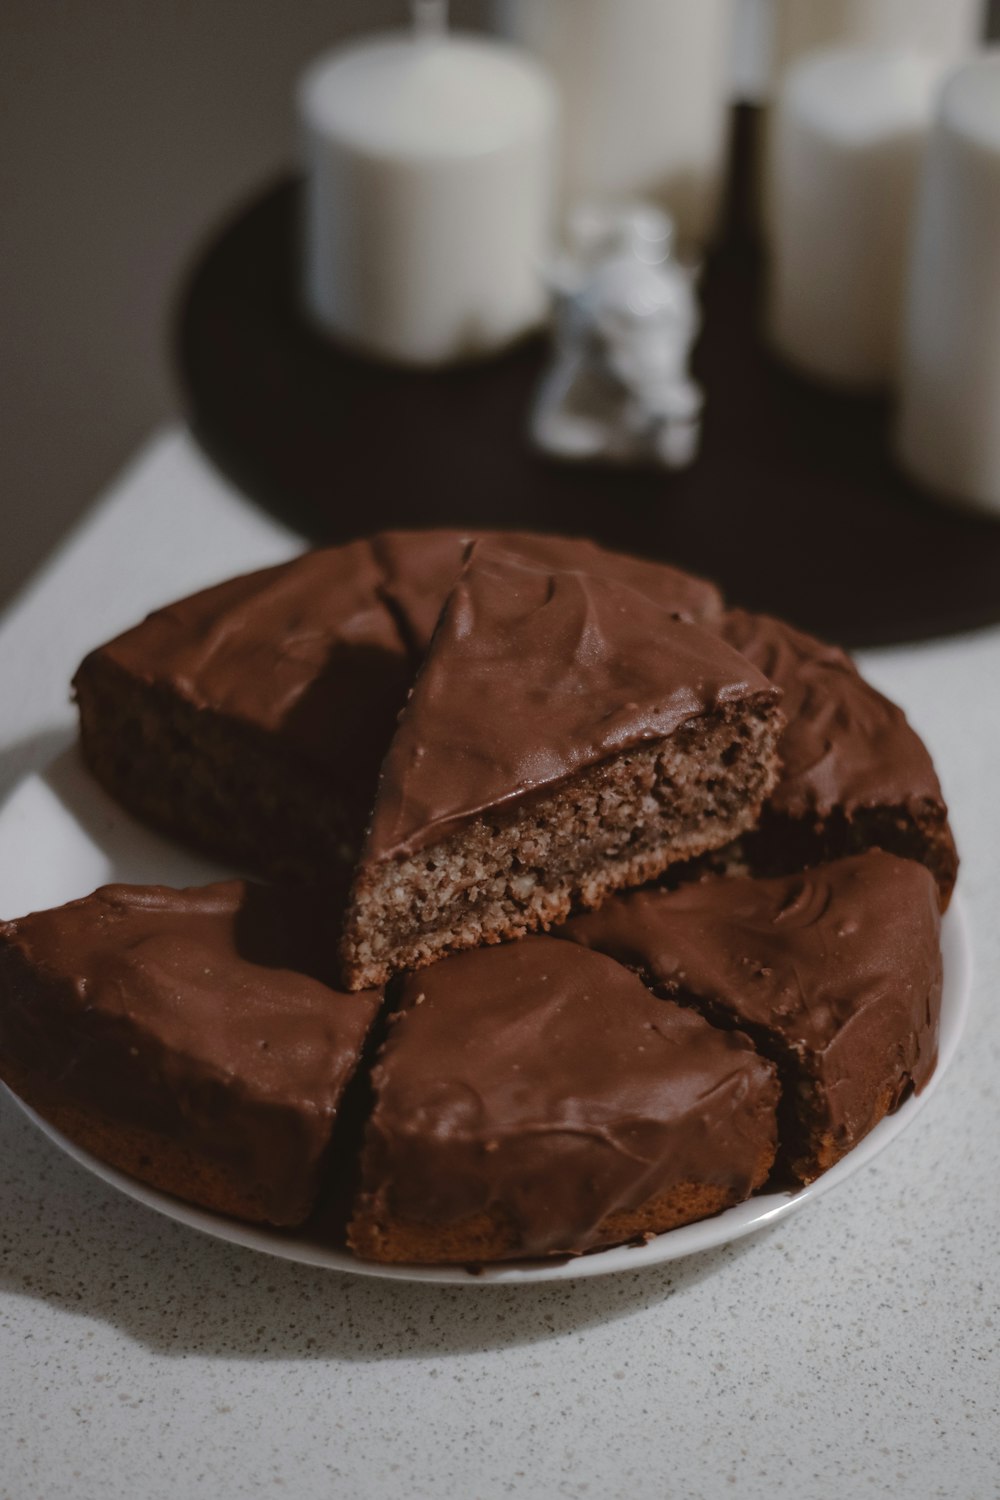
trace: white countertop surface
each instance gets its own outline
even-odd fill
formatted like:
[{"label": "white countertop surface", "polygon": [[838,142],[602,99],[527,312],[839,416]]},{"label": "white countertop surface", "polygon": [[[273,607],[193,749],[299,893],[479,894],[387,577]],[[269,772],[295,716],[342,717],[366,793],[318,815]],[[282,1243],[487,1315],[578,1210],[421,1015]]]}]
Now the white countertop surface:
[{"label": "white countertop surface", "polygon": [[[865,654],[862,664],[876,684],[903,705],[932,748],[953,813],[977,966],[970,1026],[953,1067],[918,1119],[874,1164],[777,1227],[720,1250],[642,1272],[573,1283],[464,1289],[354,1278],[279,1261],[200,1236],[119,1195],[64,1157],[10,1106],[0,1102],[0,1497],[4,1500],[147,1500],[275,1495],[373,1500],[487,1500],[509,1496],[614,1500],[915,1497],[986,1500],[1000,1493],[1000,629],[935,644]],[[84,651],[172,596],[298,550],[297,540],[222,482],[179,428],[157,435],[0,620],[0,797],[64,743],[73,721],[66,684]]]}]

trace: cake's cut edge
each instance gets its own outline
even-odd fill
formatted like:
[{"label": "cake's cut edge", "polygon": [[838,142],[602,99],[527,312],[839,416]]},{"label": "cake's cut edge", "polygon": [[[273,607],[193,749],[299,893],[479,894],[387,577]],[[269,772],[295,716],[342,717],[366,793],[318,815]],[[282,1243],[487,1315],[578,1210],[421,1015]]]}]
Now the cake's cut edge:
[{"label": "cake's cut edge", "polygon": [[[774,749],[780,727],[780,714],[772,698],[762,695],[739,706],[724,706],[709,723],[698,717],[667,740],[639,746],[568,778],[565,784],[495,810],[435,845],[361,866],[356,874],[341,944],[342,978],[350,990],[384,984],[394,972],[424,966],[452,952],[516,938],[563,922],[576,909],[598,907],[612,892],[651,881],[673,866],[730,843],[755,822],[778,773]],[[742,781],[733,768],[744,767]]]},{"label": "cake's cut edge", "polygon": [[780,690],[717,633],[681,620],[617,579],[538,566],[477,542],[447,603],[383,764],[372,816],[349,904],[341,950],[345,981],[352,989],[461,948],[519,936],[562,920],[576,904],[596,905],[610,890],[651,879],[669,866],[725,844],[753,825],[779,774],[775,746],[781,727]]},{"label": "cake's cut edge", "polygon": [[762,876],[784,874],[874,848],[924,863],[937,881],[942,911],[947,908],[956,880],[959,861],[946,806],[930,753],[900,708],[869,684],[846,653],[767,615],[731,608],[721,620],[722,635],[782,690],[787,723],[778,747],[784,767],[758,827],[731,856]]},{"label": "cake's cut edge", "polygon": [[[475,534],[456,530],[385,533],[300,555],[286,562],[232,578],[169,604],[87,654],[74,679],[84,761],[105,790],[142,821],[218,859],[272,880],[310,882],[351,870],[359,854],[383,756],[433,628]],[[607,551],[588,541],[512,533],[499,539],[514,554],[588,565],[631,582],[680,616],[717,623],[723,606],[715,586],[675,570]]]},{"label": "cake's cut edge", "polygon": [[815,814],[797,816],[781,813],[765,803],[758,826],[746,833],[733,853],[733,859],[760,876],[784,875],[875,849],[924,865],[935,880],[942,913],[948,909],[958,877],[959,859],[945,804],[928,796],[904,803],[858,807],[849,812],[839,807],[822,816]]},{"label": "cake's cut edge", "polygon": [[655,888],[623,894],[597,912],[573,919],[558,935],[623,962],[658,994],[694,1009],[716,1027],[737,1030],[777,1067],[781,1083],[779,1171],[799,1184],[811,1182],[848,1153],[912,1092],[920,1092],[936,1068],[942,985],[940,915],[935,884],[927,867],[877,849],[791,875],[770,878],[713,876],[671,891]]}]

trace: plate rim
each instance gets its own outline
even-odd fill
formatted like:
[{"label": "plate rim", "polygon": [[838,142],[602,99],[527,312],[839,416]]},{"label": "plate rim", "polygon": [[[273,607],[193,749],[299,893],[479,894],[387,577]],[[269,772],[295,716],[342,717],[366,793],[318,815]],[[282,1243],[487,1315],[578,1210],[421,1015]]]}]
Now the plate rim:
[{"label": "plate rim", "polygon": [[835,1188],[869,1164],[910,1125],[935,1092],[955,1058],[971,1011],[973,963],[969,923],[962,896],[956,891],[941,924],[944,985],[936,1070],[921,1093],[912,1095],[894,1114],[885,1117],[851,1152],[820,1177],[799,1191],[761,1194],[709,1218],[664,1233],[641,1245],[622,1245],[576,1257],[530,1263],[504,1262],[474,1270],[459,1266],[393,1265],[362,1261],[352,1255],[276,1229],[247,1224],[186,1203],[141,1182],[108,1165],[68,1138],[0,1081],[0,1087],[37,1129],[75,1162],[134,1201],[212,1238],[320,1269],[384,1279],[461,1286],[531,1285],[546,1282],[586,1279],[665,1264],[685,1256],[719,1248],[772,1225]]}]

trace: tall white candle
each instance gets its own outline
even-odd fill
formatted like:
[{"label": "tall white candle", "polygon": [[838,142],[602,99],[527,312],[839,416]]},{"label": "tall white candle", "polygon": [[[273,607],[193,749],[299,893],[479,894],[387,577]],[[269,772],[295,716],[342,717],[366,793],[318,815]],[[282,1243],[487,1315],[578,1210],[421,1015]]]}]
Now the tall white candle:
[{"label": "tall white candle", "polygon": [[929,147],[918,207],[904,325],[897,449],[901,461],[920,481],[944,494],[1000,515],[1000,53],[997,49],[961,69],[947,82]]},{"label": "tall white candle", "polygon": [[539,62],[498,41],[447,33],[434,24],[437,10],[421,7],[426,24],[413,33],[393,33],[352,45],[319,60],[303,77],[298,96],[305,165],[304,284],[306,306],[322,329],[372,355],[408,364],[433,365],[493,352],[541,321],[547,307],[541,272],[550,250],[558,105],[554,88]]},{"label": "tall white candle", "polygon": [[864,388],[889,383],[896,369],[907,247],[920,160],[945,64],[924,55],[848,49],[816,54],[800,61],[787,73],[770,121],[768,175],[769,279],[767,317],[770,340],[781,354],[808,373],[833,383]]},{"label": "tall white candle", "polygon": [[682,238],[699,243],[710,237],[716,218],[726,152],[729,48],[733,23],[733,0],[494,0],[499,26],[542,57],[558,80],[564,112],[562,159],[564,206],[585,199],[653,198],[670,209]]},{"label": "tall white candle", "polygon": [[981,41],[984,28],[985,0],[774,0],[773,72],[777,81],[793,61],[807,53],[837,45],[921,50],[957,60]]}]

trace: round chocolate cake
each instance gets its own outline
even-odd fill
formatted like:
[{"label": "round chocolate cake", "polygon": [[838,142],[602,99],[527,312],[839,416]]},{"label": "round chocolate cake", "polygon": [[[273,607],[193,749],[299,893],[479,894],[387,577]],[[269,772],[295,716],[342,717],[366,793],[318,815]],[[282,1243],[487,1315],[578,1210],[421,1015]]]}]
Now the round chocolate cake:
[{"label": "round chocolate cake", "polygon": [[165,608],[87,657],[75,677],[83,754],[96,779],[129,810],[157,828],[263,878],[191,890],[110,886],[63,908],[0,924],[0,1078],[93,1154],[177,1196],[238,1218],[289,1226],[313,1224],[373,1261],[460,1263],[579,1253],[654,1235],[733,1206],[769,1183],[804,1184],[828,1169],[934,1072],[941,995],[940,920],[958,871],[947,813],[929,755],[901,712],[864,682],[847,656],[773,620],[728,608],[710,583],[576,539],[448,532],[382,534],[227,582]]}]

